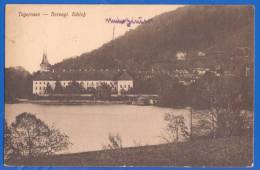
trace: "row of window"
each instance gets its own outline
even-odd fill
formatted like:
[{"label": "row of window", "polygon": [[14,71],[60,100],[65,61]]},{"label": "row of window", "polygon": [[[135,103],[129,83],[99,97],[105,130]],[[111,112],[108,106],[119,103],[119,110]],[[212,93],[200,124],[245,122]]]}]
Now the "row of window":
[{"label": "row of window", "polygon": [[[46,87],[37,87],[36,85],[35,90],[39,90],[37,89],[42,90],[46,90]],[[116,87],[114,86],[112,86],[112,89],[116,89]],[[91,86],[90,85],[90,87],[91,87]],[[130,89],[130,86],[129,87]],[[121,88],[122,88],[122,87],[121,86]],[[125,86],[125,88],[126,88],[126,87]]]},{"label": "row of window", "polygon": [[37,83],[42,84],[47,84],[48,82],[43,81],[45,82],[37,82],[36,80],[35,84],[39,84]]},{"label": "row of window", "polygon": [[[39,90],[37,89],[42,90],[46,90],[46,87],[37,87],[36,85],[35,90]],[[120,88],[128,88],[126,87],[131,88],[131,86],[129,84],[128,86],[126,85],[122,86],[124,85],[120,85]],[[114,88],[116,87],[112,85],[113,90]]]},{"label": "row of window", "polygon": [[[46,87],[38,87],[40,88],[35,87],[35,90],[39,90],[37,89],[42,90],[46,90]],[[124,85],[120,85],[121,90],[122,88],[126,88],[127,86],[126,85],[122,86]],[[131,87],[132,86],[128,85],[128,89],[131,88]],[[116,89],[113,85],[112,89]]]},{"label": "row of window", "polygon": [[[97,85],[104,83],[107,84],[111,84],[111,85],[116,83],[112,82],[108,82],[110,83],[106,82],[101,82],[103,81],[99,82],[96,82],[96,86]],[[77,83],[83,84],[87,84],[87,85],[91,84],[94,85],[94,82],[87,82],[89,81],[86,82],[82,81]]]},{"label": "row of window", "polygon": [[[38,81],[40,82],[36,81],[35,80],[35,84],[46,84],[50,83],[48,82],[42,81],[44,82]],[[85,84],[83,83],[88,84],[94,84],[94,82],[88,82],[87,82],[82,81],[77,83],[80,83]],[[110,84],[114,84],[114,82],[106,83],[108,82],[96,82],[96,84],[102,84],[100,83]],[[64,82],[63,84],[66,85],[64,84],[68,84],[68,82]]]},{"label": "row of window", "polygon": [[[120,88],[128,88],[126,87],[131,88],[131,85],[126,86],[128,85],[120,85]],[[44,90],[47,88],[45,87],[41,87],[40,85],[39,90],[43,89]],[[114,85],[112,85],[112,88],[114,88]],[[37,86],[35,88],[37,91]],[[65,84],[64,83],[64,85],[65,85]]]},{"label": "row of window", "polygon": [[[88,87],[89,84],[92,88],[94,86],[94,82],[88,82],[86,83]],[[48,82],[37,82],[36,80],[35,84],[39,83],[40,84],[48,84]],[[120,88],[127,88],[127,85],[120,85]],[[110,84],[112,87],[113,89],[114,87],[114,83],[112,82],[110,82]],[[96,82],[96,84],[97,86],[102,83],[105,83],[103,82]],[[64,86],[68,85],[68,83],[64,82],[63,84]],[[132,86],[128,85],[128,89],[129,88]],[[38,88],[41,90],[41,87]],[[84,82],[80,82],[81,84]],[[37,86],[35,89],[37,90]],[[42,88],[45,89],[45,87]]]},{"label": "row of window", "polygon": [[[127,86],[127,85],[122,86],[124,85],[120,85],[120,88],[126,88]],[[128,85],[128,88],[130,88],[132,86]]]},{"label": "row of window", "polygon": [[[39,87],[39,90],[45,90],[47,88],[45,87]],[[35,87],[35,90],[37,90],[37,87]]]}]

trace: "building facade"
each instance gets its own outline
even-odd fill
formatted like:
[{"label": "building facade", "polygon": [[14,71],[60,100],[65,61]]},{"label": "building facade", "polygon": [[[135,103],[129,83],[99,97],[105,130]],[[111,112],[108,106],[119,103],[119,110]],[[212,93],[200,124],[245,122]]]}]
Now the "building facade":
[{"label": "building facade", "polygon": [[110,87],[113,95],[114,94],[120,95],[128,93],[133,89],[133,79],[131,75],[125,70],[118,70],[110,71],[112,70],[84,71],[80,70],[74,71],[51,71],[51,65],[48,63],[47,57],[44,53],[42,63],[40,64],[41,70],[34,75],[33,80],[33,95],[45,96],[49,94],[50,89],[54,92],[57,85],[58,84],[64,89],[70,85],[74,82],[80,85],[80,86],[86,94],[90,89],[96,89],[102,85],[105,85]]}]

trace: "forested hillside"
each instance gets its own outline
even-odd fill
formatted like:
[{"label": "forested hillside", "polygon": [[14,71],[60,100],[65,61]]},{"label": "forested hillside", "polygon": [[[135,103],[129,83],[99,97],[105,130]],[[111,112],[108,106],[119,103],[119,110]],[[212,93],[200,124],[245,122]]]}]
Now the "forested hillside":
[{"label": "forested hillside", "polygon": [[[68,59],[54,65],[54,69],[76,69],[80,68],[85,69],[107,69],[126,68],[133,71],[146,70],[153,68],[170,71],[176,68],[188,68],[200,66],[205,67],[212,67],[217,64],[224,65],[231,63],[230,56],[236,53],[237,49],[248,47],[252,53],[253,45],[253,8],[248,6],[185,6],[174,11],[162,14],[153,18],[151,22],[141,25],[137,29],[129,31],[124,35],[104,45],[100,48],[88,53],[85,53],[75,58]],[[187,62],[176,62],[176,55],[179,51],[187,53]],[[222,51],[222,55],[216,59],[215,52]],[[198,56],[198,52],[202,52],[206,54],[204,57]]]}]

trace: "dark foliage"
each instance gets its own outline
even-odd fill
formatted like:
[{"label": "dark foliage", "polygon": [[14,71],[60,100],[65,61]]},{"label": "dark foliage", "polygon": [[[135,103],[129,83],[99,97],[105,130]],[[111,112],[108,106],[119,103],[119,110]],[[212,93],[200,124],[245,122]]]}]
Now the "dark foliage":
[{"label": "dark foliage", "polygon": [[11,131],[9,126],[8,126],[6,121],[4,121],[4,160],[6,161],[10,159],[12,153],[11,136]]},{"label": "dark foliage", "polygon": [[166,113],[164,117],[164,119],[167,123],[166,128],[163,135],[161,136],[167,143],[180,142],[178,141],[182,138],[185,139],[189,137],[190,135],[190,131],[189,133],[188,128],[185,124],[185,120],[183,116],[181,115],[177,115],[177,116],[172,113]]},{"label": "dark foliage", "polygon": [[65,87],[64,92],[64,93],[71,94],[80,94],[85,92],[85,90],[82,84],[79,83],[75,81],[71,81],[73,82],[70,82],[68,86]]},{"label": "dark foliage", "polygon": [[110,99],[112,91],[111,87],[108,85],[104,83],[101,84],[101,85],[97,87],[96,91],[94,96],[95,96],[96,99],[106,100]]},{"label": "dark foliage", "polygon": [[[199,67],[197,66],[214,68],[218,64],[228,65],[231,61],[230,55],[234,54],[234,49],[241,47],[248,47],[253,49],[253,25],[254,21],[253,16],[253,6],[186,6],[170,12],[154,17],[151,22],[144,24],[120,37],[91,52],[82,54],[79,57],[68,59],[54,65],[54,69],[63,69],[92,68],[97,69],[102,68],[117,69],[117,67],[125,68],[133,72],[141,70],[151,70],[152,67],[161,70],[171,71],[177,68]],[[187,62],[181,62],[177,61],[175,56],[178,51],[187,52]],[[196,55],[200,50],[208,54],[204,57]],[[217,54],[216,51],[221,51],[225,53]]]},{"label": "dark foliage", "polygon": [[47,94],[53,94],[54,91],[50,85],[48,81],[47,86],[45,92]]},{"label": "dark foliage", "polygon": [[65,91],[64,90],[60,82],[61,81],[56,81],[54,91],[55,94],[61,94]]},{"label": "dark foliage", "polygon": [[67,148],[70,144],[68,136],[62,133],[57,129],[50,127],[41,120],[34,115],[29,113],[22,113],[16,117],[15,122],[12,123],[10,127],[6,126],[5,142],[11,142],[5,145],[5,150],[7,161],[15,160],[29,157],[29,158],[42,156],[46,155],[50,155],[63,150]]},{"label": "dark foliage", "polygon": [[158,94],[160,89],[160,84],[161,86],[159,79],[155,77],[156,78],[148,79],[146,80],[141,78],[137,79],[134,80],[134,87],[133,92],[137,94]]},{"label": "dark foliage", "polygon": [[11,67],[5,69],[5,101],[8,102],[14,101],[17,98],[30,98],[32,94],[32,77],[30,73],[23,68],[21,67]]},{"label": "dark foliage", "polygon": [[93,87],[88,87],[85,92],[88,94],[90,94],[94,95],[96,93],[96,89]]}]

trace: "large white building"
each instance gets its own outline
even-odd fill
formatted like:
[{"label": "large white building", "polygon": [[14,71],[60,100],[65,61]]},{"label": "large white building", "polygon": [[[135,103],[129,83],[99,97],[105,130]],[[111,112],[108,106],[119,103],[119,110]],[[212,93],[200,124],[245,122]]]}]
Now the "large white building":
[{"label": "large white building", "polygon": [[62,87],[64,89],[74,81],[80,84],[80,86],[87,90],[91,88],[97,89],[99,87],[103,84],[109,85],[113,93],[120,95],[127,92],[133,88],[133,78],[129,75],[127,71],[113,71],[109,70],[87,71],[83,71],[79,70],[75,71],[51,71],[51,66],[48,61],[46,56],[44,53],[42,63],[40,64],[41,68],[40,72],[38,72],[34,75],[33,82],[33,94],[41,96],[42,95],[48,95],[48,91],[47,89],[49,85],[54,92],[56,86],[58,82]]}]

